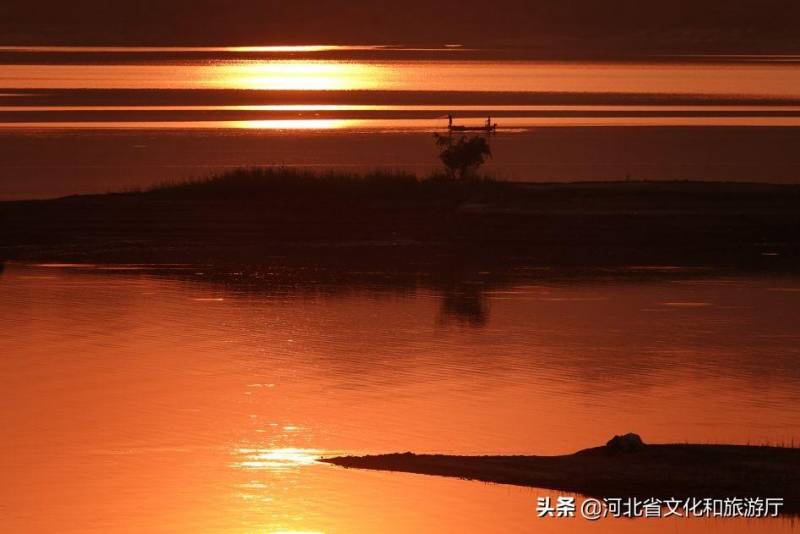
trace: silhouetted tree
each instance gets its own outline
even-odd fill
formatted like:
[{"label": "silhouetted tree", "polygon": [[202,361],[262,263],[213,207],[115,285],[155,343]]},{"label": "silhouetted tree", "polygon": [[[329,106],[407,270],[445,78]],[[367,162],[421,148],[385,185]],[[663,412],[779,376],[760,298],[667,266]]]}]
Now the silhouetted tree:
[{"label": "silhouetted tree", "polygon": [[491,156],[490,146],[486,138],[481,136],[468,137],[463,135],[454,141],[451,136],[442,135],[437,133],[434,140],[440,149],[439,159],[443,162],[449,177],[463,179],[473,176],[476,170],[484,163],[486,158]]}]

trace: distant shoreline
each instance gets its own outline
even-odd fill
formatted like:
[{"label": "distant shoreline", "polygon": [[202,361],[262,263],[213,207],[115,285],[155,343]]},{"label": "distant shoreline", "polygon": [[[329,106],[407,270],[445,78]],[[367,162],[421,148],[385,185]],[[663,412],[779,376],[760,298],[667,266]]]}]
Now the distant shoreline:
[{"label": "distant shoreline", "polygon": [[79,195],[50,200],[0,202],[0,257],[9,260],[100,262],[208,262],[212,263],[263,262],[275,257],[310,258],[314,261],[356,261],[371,255],[411,262],[430,262],[437,258],[465,259],[477,266],[509,268],[534,265],[573,266],[668,265],[705,266],[736,269],[797,271],[800,260],[800,185],[692,182],[626,182],[536,183],[477,180],[456,183],[436,176],[423,180],[406,173],[378,172],[364,175],[275,169],[236,170],[208,180],[188,182],[142,191],[96,195]]}]

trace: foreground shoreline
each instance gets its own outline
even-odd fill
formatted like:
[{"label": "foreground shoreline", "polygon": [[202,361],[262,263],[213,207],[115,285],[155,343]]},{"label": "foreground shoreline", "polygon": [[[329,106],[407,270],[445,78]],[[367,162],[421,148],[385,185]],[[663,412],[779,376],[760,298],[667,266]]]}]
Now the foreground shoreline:
[{"label": "foreground shoreline", "polygon": [[782,512],[793,515],[800,514],[800,449],[762,446],[674,444],[653,444],[634,451],[622,451],[607,447],[596,447],[561,456],[466,456],[402,453],[324,458],[319,461],[341,467],[433,475],[578,493],[593,497],[628,497],[665,499],[755,497],[784,498]]}]

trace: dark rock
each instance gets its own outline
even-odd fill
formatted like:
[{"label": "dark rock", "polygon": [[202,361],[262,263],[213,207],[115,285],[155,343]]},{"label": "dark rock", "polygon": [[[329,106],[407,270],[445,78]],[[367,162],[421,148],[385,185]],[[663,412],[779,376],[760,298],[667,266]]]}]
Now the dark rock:
[{"label": "dark rock", "polygon": [[606,447],[610,449],[625,452],[630,452],[642,450],[646,446],[639,435],[634,433],[628,433],[624,435],[615,435],[612,439],[607,442]]}]

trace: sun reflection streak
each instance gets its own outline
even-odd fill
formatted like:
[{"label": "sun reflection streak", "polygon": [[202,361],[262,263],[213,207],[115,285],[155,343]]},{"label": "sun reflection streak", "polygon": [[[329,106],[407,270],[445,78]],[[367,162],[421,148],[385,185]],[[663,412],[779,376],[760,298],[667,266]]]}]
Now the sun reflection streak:
[{"label": "sun reflection streak", "polygon": [[270,45],[268,46],[244,46],[224,47],[223,50],[234,52],[258,52],[281,53],[305,53],[316,52],[339,51],[358,51],[381,50],[390,49],[391,47],[387,45]]},{"label": "sun reflection streak", "polygon": [[355,126],[354,125],[360,121],[355,120],[339,119],[269,119],[265,120],[252,120],[230,121],[226,123],[230,128],[243,129],[280,130],[323,130],[342,129]]},{"label": "sun reflection streak", "polygon": [[232,87],[257,90],[357,90],[374,89],[380,87],[385,75],[385,68],[377,64],[334,61],[263,61],[215,65],[214,70],[214,80],[211,85],[222,87]]},{"label": "sun reflection streak", "polygon": [[245,470],[256,470],[285,471],[299,467],[314,464],[323,452],[317,449],[287,448],[263,449],[259,448],[238,448],[233,453],[242,460],[233,463],[234,467]]}]

